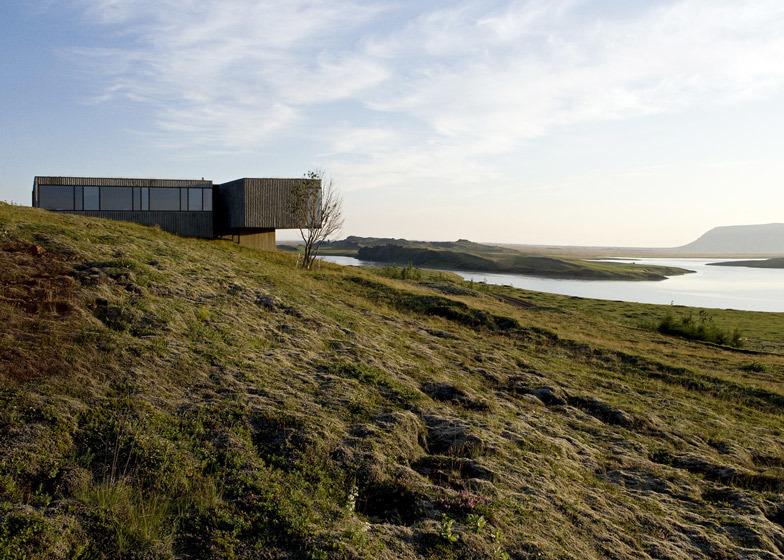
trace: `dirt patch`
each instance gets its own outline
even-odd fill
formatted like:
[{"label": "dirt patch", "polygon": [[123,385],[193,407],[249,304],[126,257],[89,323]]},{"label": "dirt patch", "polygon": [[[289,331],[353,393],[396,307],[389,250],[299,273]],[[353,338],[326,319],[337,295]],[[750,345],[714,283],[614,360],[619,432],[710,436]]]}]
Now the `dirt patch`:
[{"label": "dirt patch", "polygon": [[396,525],[411,525],[418,519],[417,506],[422,497],[404,484],[396,480],[389,480],[382,483],[369,485],[360,489],[359,496],[356,503],[356,508],[358,512],[367,517],[373,522],[380,523],[388,523]]},{"label": "dirt patch", "polygon": [[65,350],[59,347],[41,347],[42,338],[59,332],[58,336],[70,339],[74,336],[72,320],[77,308],[76,287],[71,266],[66,261],[73,257],[48,251],[38,245],[17,240],[0,242],[0,322],[4,325],[0,345],[0,375],[18,381],[51,375],[63,370],[66,365]]}]

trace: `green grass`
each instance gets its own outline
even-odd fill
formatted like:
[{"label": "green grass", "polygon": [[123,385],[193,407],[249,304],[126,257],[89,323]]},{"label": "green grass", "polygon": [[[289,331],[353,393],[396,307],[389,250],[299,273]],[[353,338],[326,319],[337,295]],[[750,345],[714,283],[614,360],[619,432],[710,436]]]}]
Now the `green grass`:
[{"label": "green grass", "polygon": [[[710,323],[723,333],[742,332],[742,350],[660,333],[655,328],[669,313],[679,322],[709,322],[701,310],[573,298],[466,282],[449,273],[408,268],[355,269],[323,264],[318,271],[301,271],[288,252],[262,253],[225,242],[178,238],[155,229],[0,205],[0,322],[0,558],[495,558],[647,558],[667,549],[689,558],[743,557],[750,543],[775,558],[784,483],[784,321],[781,314],[710,310]],[[453,521],[445,540],[443,514]],[[476,248],[464,241],[449,250]],[[743,523],[743,540],[732,529]]]}]

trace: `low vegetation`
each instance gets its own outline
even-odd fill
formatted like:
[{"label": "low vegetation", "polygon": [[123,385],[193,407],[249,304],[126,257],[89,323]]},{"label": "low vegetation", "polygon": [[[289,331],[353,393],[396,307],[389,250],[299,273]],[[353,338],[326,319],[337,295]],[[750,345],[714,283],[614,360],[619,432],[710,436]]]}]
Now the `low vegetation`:
[{"label": "low vegetation", "polygon": [[668,314],[681,325],[691,310],[556,296],[464,281],[446,272],[390,267],[367,270],[324,264],[316,270],[302,271],[292,253],[263,253],[228,243],[178,238],[153,228],[0,205],[0,559],[69,558],[570,559],[765,559],[784,558],[784,359],[782,314],[712,311],[710,319],[722,332],[742,331],[742,350],[651,330]]},{"label": "low vegetation", "polygon": [[696,316],[692,313],[678,318],[669,312],[657,325],[657,330],[662,333],[679,336],[689,339],[703,341],[738,348],[744,346],[740,331],[737,328],[730,332],[722,329],[716,325],[707,311],[703,310]]}]

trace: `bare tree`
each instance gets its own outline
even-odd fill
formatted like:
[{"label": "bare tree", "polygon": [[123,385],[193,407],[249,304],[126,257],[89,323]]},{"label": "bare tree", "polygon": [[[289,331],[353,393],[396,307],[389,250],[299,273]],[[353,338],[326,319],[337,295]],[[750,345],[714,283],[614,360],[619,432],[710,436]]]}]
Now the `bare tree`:
[{"label": "bare tree", "polygon": [[304,245],[303,265],[305,269],[310,269],[323,242],[341,230],[343,225],[342,198],[335,186],[334,180],[331,176],[326,180],[324,170],[314,170],[306,173],[298,185],[293,189],[289,199],[289,208],[301,225],[299,229]]}]

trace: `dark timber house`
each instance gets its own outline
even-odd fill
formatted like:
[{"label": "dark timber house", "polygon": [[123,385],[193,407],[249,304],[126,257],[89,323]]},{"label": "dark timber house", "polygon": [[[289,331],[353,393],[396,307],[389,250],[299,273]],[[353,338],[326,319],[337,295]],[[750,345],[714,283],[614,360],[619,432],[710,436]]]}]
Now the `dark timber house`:
[{"label": "dark timber house", "polygon": [[215,185],[209,180],[63,177],[46,177],[38,176],[34,179],[32,202],[34,207],[86,216],[113,219],[158,226],[163,230],[185,236],[230,239],[240,244],[266,250],[275,250],[275,229],[292,229],[306,226],[300,214],[292,210],[293,193],[307,181],[308,187],[320,189],[320,180],[246,178]]}]

